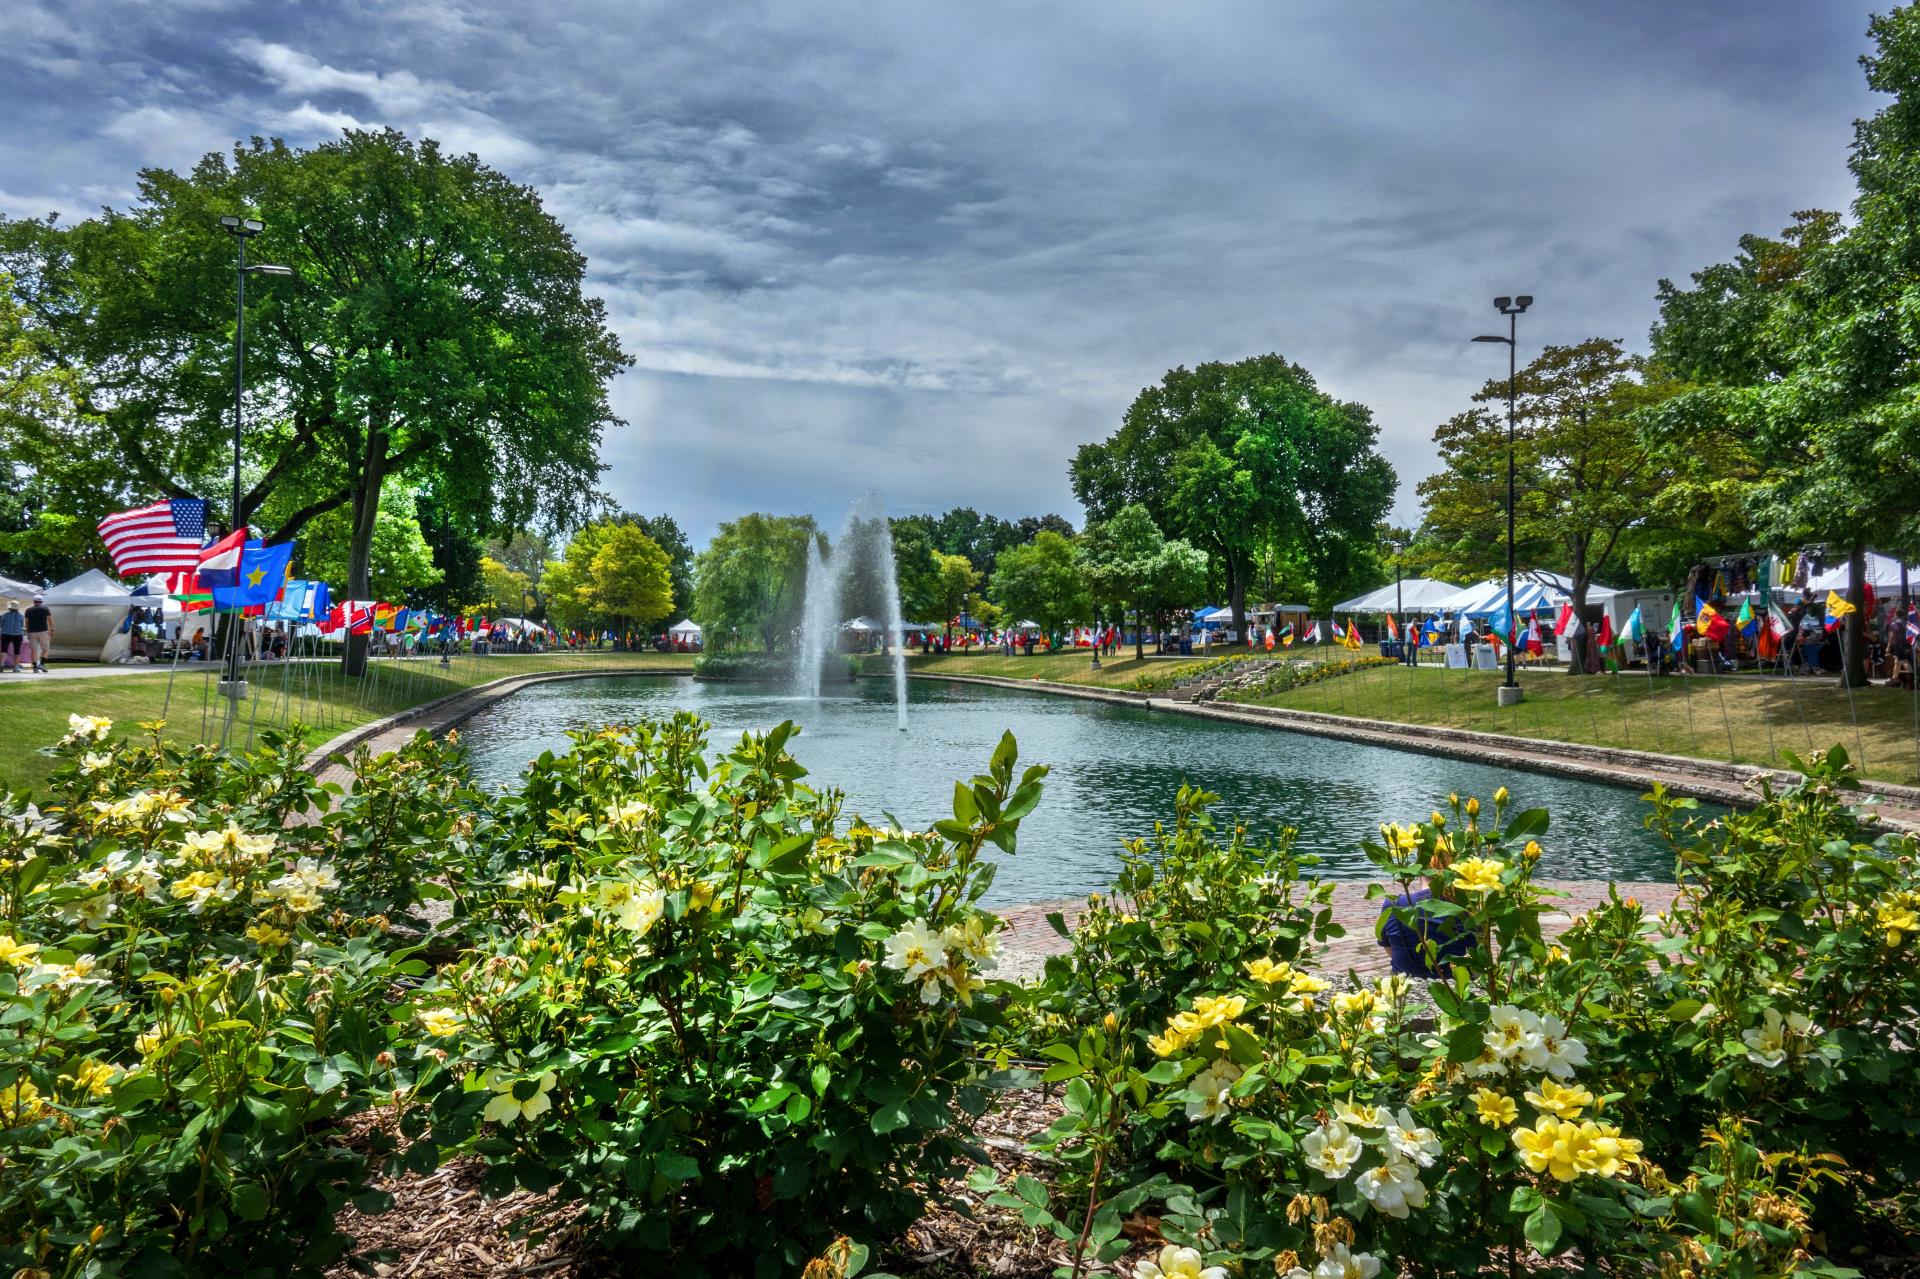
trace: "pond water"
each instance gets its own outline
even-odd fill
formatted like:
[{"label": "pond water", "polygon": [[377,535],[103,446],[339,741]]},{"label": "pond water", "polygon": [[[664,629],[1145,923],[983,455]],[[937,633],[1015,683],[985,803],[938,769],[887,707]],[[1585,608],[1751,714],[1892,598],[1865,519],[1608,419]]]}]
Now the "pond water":
[{"label": "pond water", "polygon": [[481,783],[508,784],[542,751],[566,749],[566,730],[693,711],[712,723],[712,747],[730,747],[741,734],[792,719],[803,727],[789,747],[818,786],[837,786],[848,794],[845,812],[879,818],[884,809],[915,830],[951,814],[952,782],[983,771],[1003,729],[1015,732],[1023,762],[1051,765],[1042,804],[1022,824],[1017,855],[1003,857],[988,902],[999,905],[1077,897],[1110,884],[1121,839],[1150,833],[1155,820],[1171,818],[1174,794],[1185,780],[1221,795],[1215,815],[1243,820],[1257,833],[1292,825],[1298,850],[1321,857],[1320,875],[1358,879],[1375,873],[1357,844],[1383,821],[1409,821],[1442,806],[1449,791],[1489,798],[1498,785],[1508,785],[1517,807],[1548,807],[1553,815],[1541,867],[1544,877],[1570,879],[1671,880],[1672,858],[1641,823],[1647,811],[1635,792],[1616,787],[1269,729],[1042,694],[925,680],[910,682],[909,731],[897,731],[890,681],[870,680],[833,689],[816,702],[766,687],[666,678],[614,677],[535,684],[474,717],[460,732]]}]

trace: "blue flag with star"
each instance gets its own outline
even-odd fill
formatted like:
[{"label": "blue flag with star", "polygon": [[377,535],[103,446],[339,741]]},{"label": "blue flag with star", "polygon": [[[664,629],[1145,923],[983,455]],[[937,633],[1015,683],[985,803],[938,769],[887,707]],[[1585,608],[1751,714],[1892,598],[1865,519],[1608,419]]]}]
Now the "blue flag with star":
[{"label": "blue flag with star", "polygon": [[232,587],[218,586],[212,588],[213,606],[218,611],[265,605],[275,600],[285,585],[288,577],[293,546],[291,542],[267,547],[255,538],[244,543],[236,566],[237,583]]}]

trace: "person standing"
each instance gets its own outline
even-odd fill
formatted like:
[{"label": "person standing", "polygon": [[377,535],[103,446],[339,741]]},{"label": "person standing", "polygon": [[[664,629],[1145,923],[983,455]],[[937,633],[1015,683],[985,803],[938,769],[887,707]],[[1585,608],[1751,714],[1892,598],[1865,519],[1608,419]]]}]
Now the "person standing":
[{"label": "person standing", "polygon": [[49,652],[51,636],[53,632],[51,612],[45,605],[43,595],[35,594],[32,605],[24,613],[26,645],[33,669],[36,673],[46,673],[45,662]]},{"label": "person standing", "polygon": [[4,613],[0,613],[0,673],[12,672],[20,663],[21,649],[24,637],[25,622],[17,599],[9,599]]}]

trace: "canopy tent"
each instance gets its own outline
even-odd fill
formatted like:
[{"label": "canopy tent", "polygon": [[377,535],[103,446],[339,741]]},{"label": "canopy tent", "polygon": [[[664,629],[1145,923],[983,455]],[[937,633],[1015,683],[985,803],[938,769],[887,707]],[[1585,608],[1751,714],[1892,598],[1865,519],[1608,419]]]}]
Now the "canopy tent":
[{"label": "canopy tent", "polygon": [[79,606],[124,604],[131,593],[128,588],[118,583],[98,569],[89,569],[73,579],[47,589],[44,594],[46,604]]},{"label": "canopy tent", "polygon": [[702,628],[690,619],[684,619],[668,629],[668,634],[684,638],[699,638],[702,634]]},{"label": "canopy tent", "polygon": [[[1900,590],[1902,567],[1898,558],[1871,551],[1866,554],[1864,580],[1872,585],[1876,594],[1883,598]],[[1846,560],[1841,560],[1822,572],[1809,577],[1807,591],[1824,596],[1827,591],[1846,592],[1851,584],[1850,570]],[[1920,587],[1920,565],[1909,565],[1906,570],[1910,590]]]},{"label": "canopy tent", "polygon": [[24,609],[34,594],[40,592],[42,588],[11,578],[0,576],[0,608],[4,608],[4,599],[18,599]]},{"label": "canopy tent", "polygon": [[1463,588],[1431,578],[1406,578],[1395,584],[1387,584],[1335,606],[1334,613],[1380,613],[1404,611],[1411,613],[1440,607],[1443,600],[1459,593]]},{"label": "canopy tent", "polygon": [[[1532,611],[1555,611],[1571,599],[1571,582],[1562,575],[1543,570],[1529,570],[1515,575],[1513,587],[1513,602],[1516,613],[1524,615]],[[1493,615],[1505,607],[1507,600],[1507,583],[1504,577],[1490,579],[1459,590],[1426,606],[1430,610],[1478,619]],[[1616,589],[1597,583],[1588,583],[1587,598],[1589,604],[1603,604],[1617,593]]]},{"label": "canopy tent", "polygon": [[1194,612],[1191,623],[1198,628],[1211,629],[1231,625],[1232,617],[1231,609],[1226,607],[1202,607]]},{"label": "canopy tent", "polygon": [[848,632],[865,633],[877,633],[884,629],[882,624],[872,619],[863,616],[859,616],[849,620],[842,625],[841,629]]},{"label": "canopy tent", "polygon": [[1031,620],[1025,620],[1017,623],[1009,629],[1016,634],[1033,633],[1037,634],[1042,632],[1043,628],[1038,623]]},{"label": "canopy tent", "polygon": [[505,617],[491,620],[489,627],[501,627],[513,632],[524,635],[548,633],[548,628],[542,624],[523,617]]}]

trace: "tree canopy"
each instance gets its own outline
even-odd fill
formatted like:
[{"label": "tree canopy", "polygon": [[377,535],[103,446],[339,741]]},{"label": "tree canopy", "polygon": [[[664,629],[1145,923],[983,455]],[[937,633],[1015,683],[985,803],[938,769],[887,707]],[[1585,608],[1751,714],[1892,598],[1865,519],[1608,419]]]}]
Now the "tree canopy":
[{"label": "tree canopy", "polygon": [[799,624],[804,595],[808,543],[821,538],[812,516],[778,516],[756,513],[720,525],[717,535],[696,558],[693,618],[701,627],[709,648],[726,648],[738,640],[757,643],[766,652],[780,648]]},{"label": "tree canopy", "polygon": [[[77,412],[9,421],[7,445],[76,459],[56,472],[60,501],[90,517],[99,506],[161,495],[218,497],[228,491],[235,246],[217,224],[223,214],[260,216],[267,229],[248,246],[251,259],[289,266],[294,278],[257,282],[247,291],[247,469],[238,520],[274,515],[267,538],[283,542],[329,511],[349,512],[348,593],[367,597],[380,496],[388,475],[437,479],[439,519],[473,531],[514,529],[539,517],[567,523],[594,494],[601,434],[614,423],[605,384],[626,362],[597,301],[582,294],[585,261],[534,192],[480,163],[391,131],[347,130],[338,140],[304,151],[261,139],[206,157],[187,173],[143,170],[135,206],[64,227],[49,219],[0,222],[0,266],[10,272],[39,352],[79,381]],[[116,467],[120,480],[91,493],[82,461]]]},{"label": "tree canopy", "polygon": [[575,532],[561,559],[546,562],[541,575],[549,617],[565,629],[615,628],[647,630],[673,613],[670,557],[638,521],[626,518],[609,518],[590,522]]},{"label": "tree canopy", "polygon": [[1092,606],[1078,552],[1072,541],[1052,529],[1043,529],[1028,543],[1001,551],[989,585],[992,597],[1015,622],[1034,620],[1049,636],[1060,633],[1070,624],[1091,620]]},{"label": "tree canopy", "polygon": [[1079,541],[1079,553],[1083,576],[1092,600],[1116,612],[1133,611],[1136,625],[1136,658],[1144,655],[1143,631],[1146,619],[1190,602],[1205,588],[1208,569],[1207,555],[1183,540],[1166,538],[1143,503],[1131,503],[1119,509],[1110,520],[1090,522]]},{"label": "tree canopy", "polygon": [[1126,505],[1141,504],[1158,527],[1205,552],[1232,609],[1236,628],[1245,628],[1246,595],[1261,548],[1298,548],[1323,596],[1336,598],[1372,565],[1372,529],[1390,505],[1397,482],[1391,467],[1376,450],[1377,428],[1365,405],[1336,401],[1318,388],[1308,371],[1274,354],[1230,364],[1210,363],[1173,369],[1134,400],[1115,436],[1080,448],[1070,468],[1074,490],[1094,521],[1113,519]]}]

